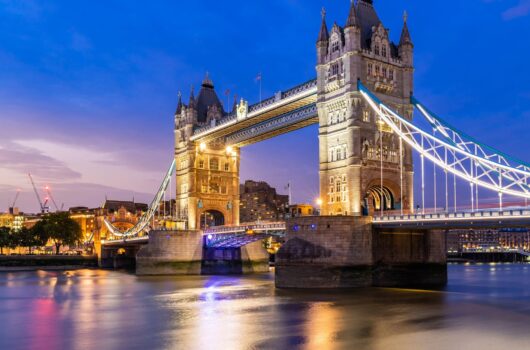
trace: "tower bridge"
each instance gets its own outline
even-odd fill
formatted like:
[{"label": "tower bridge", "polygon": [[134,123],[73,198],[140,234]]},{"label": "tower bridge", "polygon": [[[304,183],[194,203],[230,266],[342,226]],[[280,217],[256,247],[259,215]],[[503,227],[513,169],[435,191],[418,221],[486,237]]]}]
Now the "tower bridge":
[{"label": "tower bridge", "polygon": [[[151,267],[163,263],[156,254],[171,255],[168,245],[180,250],[189,259],[198,259],[194,251],[208,246],[205,236],[211,236],[214,242],[257,242],[241,236],[247,229],[239,223],[239,175],[242,147],[313,124],[319,124],[319,165],[321,217],[294,219],[275,228],[286,235],[286,243],[278,255],[277,284],[281,286],[304,286],[306,275],[325,284],[337,274],[347,274],[344,285],[399,285],[399,280],[424,282],[428,284],[443,284],[446,278],[444,229],[467,227],[487,227],[527,225],[530,218],[528,210],[530,165],[483,144],[453,127],[429,110],[414,94],[414,46],[405,15],[399,41],[394,42],[380,18],[371,0],[359,0],[351,3],[344,27],[336,23],[329,29],[324,10],[316,44],[316,78],[284,91],[253,105],[241,98],[230,111],[224,110],[209,76],[204,77],[197,99],[192,89],[187,105],[180,95],[175,115],[175,136],[174,159],[148,211],[135,227],[125,232],[120,232],[107,223],[109,230],[120,240],[142,236],[150,230],[149,243],[138,255]],[[168,189],[176,202],[171,215],[179,224],[181,235],[156,230],[155,217],[161,201]],[[481,197],[498,196],[498,209],[488,212],[478,210]],[[503,205],[506,197],[524,199],[526,208],[505,211]],[[419,204],[414,203],[414,170],[422,182]],[[435,210],[443,207],[443,213],[427,214],[426,199],[433,194]],[[426,164],[432,165],[434,176],[432,193],[427,187]],[[465,195],[472,207],[463,211],[457,210],[457,203]],[[457,182],[467,184],[469,191],[457,191]],[[420,164],[413,164],[413,153],[419,154]],[[253,256],[250,250],[237,256]],[[391,274],[397,268],[401,278]],[[198,271],[196,266],[185,271]]]}]

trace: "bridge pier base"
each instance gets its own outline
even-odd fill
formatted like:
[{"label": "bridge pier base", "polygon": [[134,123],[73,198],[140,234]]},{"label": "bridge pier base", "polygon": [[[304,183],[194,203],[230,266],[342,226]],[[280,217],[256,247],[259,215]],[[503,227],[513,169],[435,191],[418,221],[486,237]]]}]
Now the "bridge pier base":
[{"label": "bridge pier base", "polygon": [[122,246],[116,246],[102,247],[98,256],[98,263],[99,267],[103,268],[114,269],[123,269],[134,270],[136,261],[135,257],[138,251],[139,247],[134,245],[129,245],[125,244]]},{"label": "bridge pier base", "polygon": [[136,257],[136,275],[201,275],[201,270],[203,243],[203,237],[201,231],[151,231],[149,235],[149,243],[140,249]]},{"label": "bridge pier base", "polygon": [[247,274],[269,272],[269,254],[263,246],[262,240],[235,248],[211,248],[205,247],[204,250],[202,266],[202,275],[209,275]]},{"label": "bridge pier base", "polygon": [[404,287],[435,288],[444,286],[447,282],[447,269],[445,251],[445,236],[443,231],[420,230],[416,231],[380,231],[372,226],[372,219],[368,217],[305,217],[288,220],[286,242],[279,251],[276,257],[275,281],[278,288],[349,288],[374,286],[389,287]]}]

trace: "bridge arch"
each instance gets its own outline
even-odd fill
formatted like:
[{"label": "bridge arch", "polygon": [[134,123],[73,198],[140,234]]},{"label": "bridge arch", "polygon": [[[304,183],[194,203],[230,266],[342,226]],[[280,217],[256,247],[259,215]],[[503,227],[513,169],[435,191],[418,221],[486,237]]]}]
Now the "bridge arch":
[{"label": "bridge arch", "polygon": [[380,180],[373,180],[366,188],[363,203],[363,210],[365,215],[372,215],[375,211],[380,211],[382,207],[384,211],[388,211],[398,209],[402,204],[400,201],[400,191],[398,186],[389,181],[384,180],[382,187]]},{"label": "bridge arch", "polygon": [[225,222],[227,218],[226,213],[223,213],[223,211],[215,209],[206,209],[200,213],[199,219],[199,223],[198,227],[202,229],[212,227],[221,226],[225,225]]}]

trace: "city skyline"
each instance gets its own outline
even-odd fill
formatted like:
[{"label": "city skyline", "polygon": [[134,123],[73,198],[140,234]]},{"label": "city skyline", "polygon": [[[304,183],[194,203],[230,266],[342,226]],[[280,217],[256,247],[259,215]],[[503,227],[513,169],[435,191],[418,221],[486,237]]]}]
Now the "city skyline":
[{"label": "city skyline", "polygon": [[[257,102],[260,93],[254,77],[261,72],[264,98],[315,76],[315,43],[320,21],[320,5],[326,5],[329,25],[336,20],[343,24],[348,1],[305,4],[294,1],[248,6],[243,3],[233,11],[209,1],[199,4],[152,4],[147,9],[134,4],[118,7],[117,3],[82,5],[39,4],[2,1],[1,22],[4,46],[0,51],[0,101],[3,105],[0,150],[0,211],[5,211],[17,188],[23,188],[18,207],[29,212],[39,210],[26,174],[31,171],[40,185],[49,184],[58,202],[64,202],[66,207],[80,205],[97,206],[105,197],[149,202],[172,157],[173,117],[179,89],[187,100],[191,84],[198,88],[206,71],[210,72],[221,100],[226,104],[224,91],[228,89],[251,102]],[[379,15],[389,27],[392,39],[397,42],[402,22],[397,14],[407,9],[416,58],[416,92],[441,115],[471,135],[480,135],[480,139],[524,160],[529,160],[522,131],[530,116],[530,76],[524,73],[525,57],[530,51],[524,35],[530,25],[524,19],[530,11],[529,1],[506,2],[478,0],[459,4],[424,4],[419,1],[378,2]],[[287,182],[293,183],[294,202],[312,202],[318,195],[318,149],[317,126],[304,129],[242,149],[241,179],[266,180],[281,193]],[[98,14],[99,26],[89,21],[89,13]],[[285,20],[268,27],[271,15]],[[505,45],[503,39],[510,36],[515,45]],[[447,29],[430,31],[442,25]],[[501,135],[521,136],[507,138]]]}]

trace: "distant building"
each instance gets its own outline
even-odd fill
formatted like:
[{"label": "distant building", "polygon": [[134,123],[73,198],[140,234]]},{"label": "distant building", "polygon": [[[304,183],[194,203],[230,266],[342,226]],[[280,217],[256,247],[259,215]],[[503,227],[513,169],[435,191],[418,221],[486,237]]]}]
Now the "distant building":
[{"label": "distant building", "polygon": [[480,251],[497,250],[508,250],[512,249],[530,251],[530,233],[528,229],[520,229],[483,230],[452,230],[448,232],[447,239],[447,251],[452,252]]},{"label": "distant building", "polygon": [[102,208],[95,209],[95,240],[103,240],[108,238],[108,229],[104,221],[106,219],[117,229],[122,232],[124,232],[135,226],[139,219],[148,209],[148,205],[143,203],[138,203],[131,201],[106,200]]},{"label": "distant building", "polygon": [[69,216],[80,225],[84,241],[86,242],[91,241],[96,233],[97,229],[96,220],[96,210],[85,207],[73,207],[69,209]]},{"label": "distant building", "polygon": [[311,205],[309,204],[297,204],[289,206],[289,212],[291,217],[292,217],[313,216],[318,214],[317,210]]},{"label": "distant building", "polygon": [[281,195],[277,194],[276,189],[271,187],[270,185],[262,181],[258,182],[250,180],[246,180],[244,184],[240,185],[240,222],[273,221],[284,219],[288,208],[289,198],[287,195]]}]

